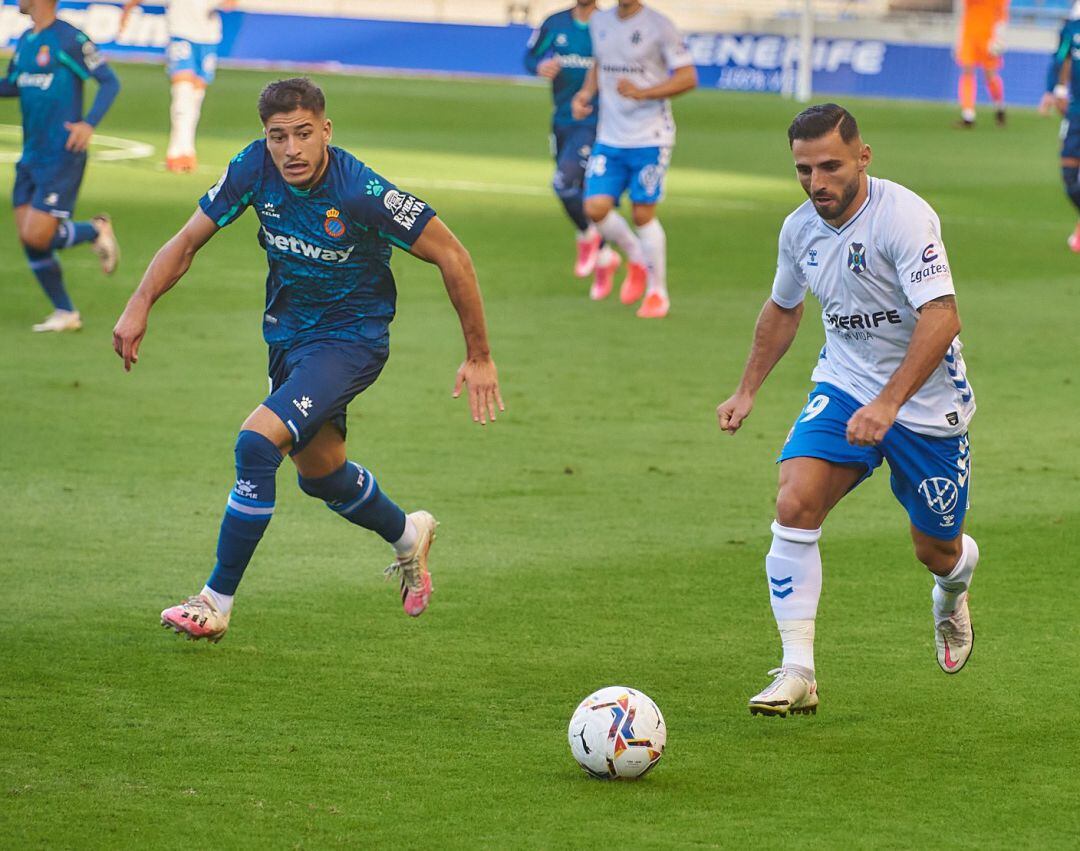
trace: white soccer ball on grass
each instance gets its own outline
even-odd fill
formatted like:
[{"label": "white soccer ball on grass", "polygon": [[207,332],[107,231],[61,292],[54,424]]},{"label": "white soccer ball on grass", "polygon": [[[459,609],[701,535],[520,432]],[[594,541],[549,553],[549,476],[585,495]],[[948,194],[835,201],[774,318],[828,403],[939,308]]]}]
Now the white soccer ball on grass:
[{"label": "white soccer ball on grass", "polygon": [[634,779],[642,776],[657,764],[664,752],[667,730],[662,714],[656,704],[645,694],[625,686],[611,686],[593,693],[579,704],[570,721],[568,736],[571,751],[578,764],[591,776],[601,779]]}]

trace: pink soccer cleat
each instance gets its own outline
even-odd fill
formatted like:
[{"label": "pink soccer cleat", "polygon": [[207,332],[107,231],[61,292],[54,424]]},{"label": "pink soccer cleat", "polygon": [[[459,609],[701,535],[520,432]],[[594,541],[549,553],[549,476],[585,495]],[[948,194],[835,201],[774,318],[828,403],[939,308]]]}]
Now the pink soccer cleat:
[{"label": "pink soccer cleat", "polygon": [[161,623],[164,628],[171,628],[178,634],[184,634],[191,640],[205,639],[214,643],[219,642],[228,629],[231,612],[223,614],[216,608],[211,600],[201,594],[187,598],[182,604],[168,608],[161,612]]},{"label": "pink soccer cleat", "polygon": [[595,270],[594,280],[589,293],[590,299],[597,301],[605,299],[609,296],[613,288],[615,272],[621,264],[621,259],[617,253],[606,245],[601,251]]},{"label": "pink soccer cleat", "polygon": [[595,269],[600,251],[602,238],[600,234],[594,227],[587,232],[577,237],[577,255],[575,267],[575,276],[582,278],[590,276]]},{"label": "pink soccer cleat", "polygon": [[1067,241],[1068,247],[1075,253],[1080,253],[1080,224],[1078,224],[1074,232],[1069,237]]},{"label": "pink soccer cleat", "polygon": [[646,266],[629,261],[627,274],[620,288],[620,300],[622,304],[629,305],[638,301],[645,293],[648,276]]},{"label": "pink soccer cleat", "polygon": [[644,301],[635,314],[638,318],[653,319],[663,318],[667,316],[670,308],[670,303],[669,299],[665,294],[658,292],[651,292],[646,297]]},{"label": "pink soccer cleat", "polygon": [[417,617],[423,613],[428,606],[432,590],[432,579],[427,565],[430,548],[435,539],[438,523],[428,511],[419,511],[407,515],[413,522],[418,532],[417,544],[411,554],[398,557],[394,564],[390,565],[385,572],[388,578],[396,572],[400,574],[402,603],[405,613],[412,617]]}]

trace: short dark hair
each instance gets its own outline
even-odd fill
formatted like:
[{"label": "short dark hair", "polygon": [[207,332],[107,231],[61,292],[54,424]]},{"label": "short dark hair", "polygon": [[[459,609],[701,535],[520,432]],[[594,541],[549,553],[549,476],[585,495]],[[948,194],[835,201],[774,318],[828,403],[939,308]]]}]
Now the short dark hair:
[{"label": "short dark hair", "polygon": [[321,89],[307,78],[297,77],[273,82],[265,86],[259,97],[258,110],[261,121],[265,124],[271,116],[280,113],[286,113],[301,109],[307,109],[318,115],[325,114],[325,97]]},{"label": "short dark hair", "polygon": [[859,136],[859,130],[855,117],[844,108],[834,103],[826,103],[809,107],[796,116],[788,129],[789,145],[793,145],[794,140],[812,140],[822,138],[835,130],[839,131],[841,139],[848,144]]}]

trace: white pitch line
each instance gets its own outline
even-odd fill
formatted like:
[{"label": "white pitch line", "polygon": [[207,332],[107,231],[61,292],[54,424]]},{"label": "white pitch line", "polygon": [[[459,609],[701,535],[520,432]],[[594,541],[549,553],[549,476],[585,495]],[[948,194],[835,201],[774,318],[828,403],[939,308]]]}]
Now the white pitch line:
[{"label": "white pitch line", "polygon": [[[95,134],[92,141],[94,145],[103,145],[112,150],[91,151],[89,158],[95,161],[110,162],[148,158],[153,156],[156,150],[154,146],[147,143],[117,137]],[[22,131],[20,126],[0,124],[0,135],[16,137],[21,140]],[[0,163],[15,162],[22,156],[19,152],[10,152],[0,151]]]}]

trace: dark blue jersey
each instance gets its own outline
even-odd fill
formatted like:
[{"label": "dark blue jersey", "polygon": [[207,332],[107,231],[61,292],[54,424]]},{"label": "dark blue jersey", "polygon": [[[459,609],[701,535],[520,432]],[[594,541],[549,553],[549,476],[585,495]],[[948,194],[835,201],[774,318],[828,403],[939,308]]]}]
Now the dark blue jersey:
[{"label": "dark blue jersey", "polygon": [[[13,94],[17,91],[20,101],[23,123],[23,161],[30,164],[53,160],[64,151],[70,131],[63,125],[85,120],[96,127],[119,92],[119,82],[94,45],[85,34],[64,21],[58,19],[38,33],[28,29],[19,39],[0,93]],[[98,81],[99,88],[90,112],[83,117],[83,83],[92,77]]]},{"label": "dark blue jersey", "polygon": [[1047,77],[1047,91],[1052,91],[1059,82],[1061,69],[1065,62],[1071,60],[1070,77],[1067,84],[1070,91],[1071,102],[1069,109],[1069,118],[1080,118],[1080,19],[1069,19],[1061,30],[1058,48],[1054,55]]},{"label": "dark blue jersey", "polygon": [[316,340],[339,339],[367,342],[379,346],[388,345],[388,327],[395,314],[396,292],[390,261],[393,246],[410,248],[436,212],[425,202],[393,185],[343,149],[329,147],[329,164],[321,182],[310,190],[296,190],[283,179],[270,157],[265,140],[259,139],[233,158],[221,179],[199,202],[202,210],[221,228],[233,223],[250,205],[261,222],[259,241],[267,254],[266,305],[263,328],[266,343],[286,348]]},{"label": "dark blue jersey", "polygon": [[525,58],[525,66],[529,72],[535,74],[539,63],[545,59],[552,58],[557,60],[561,68],[560,72],[552,81],[552,91],[554,103],[553,126],[562,127],[575,125],[586,126],[595,126],[597,122],[596,102],[591,115],[579,121],[572,118],[571,103],[575,94],[581,89],[588,71],[593,65],[592,45],[587,22],[580,22],[573,17],[572,10],[566,10],[549,16],[532,35],[528,43]]}]

